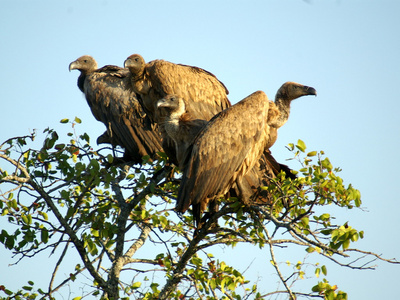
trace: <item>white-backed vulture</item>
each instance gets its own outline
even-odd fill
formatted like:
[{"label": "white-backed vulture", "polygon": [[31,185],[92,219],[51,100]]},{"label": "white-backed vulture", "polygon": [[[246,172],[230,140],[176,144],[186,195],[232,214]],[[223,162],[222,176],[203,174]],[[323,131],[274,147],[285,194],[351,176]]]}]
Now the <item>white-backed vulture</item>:
[{"label": "white-backed vulture", "polygon": [[[264,150],[264,143],[267,139],[268,131],[267,121],[269,101],[265,93],[260,91],[253,94],[236,104],[219,113],[207,123],[196,128],[199,132],[196,137],[185,135],[191,130],[185,130],[191,126],[191,122],[185,120],[184,105],[182,99],[175,96],[164,98],[158,102],[158,106],[165,112],[170,113],[162,125],[167,133],[176,141],[177,153],[187,153],[181,157],[180,166],[183,172],[175,211],[184,213],[191,205],[198,228],[202,212],[206,210],[209,202],[220,196],[225,196],[238,178],[245,176],[259,160]],[[178,106],[174,107],[174,103],[179,102]],[[172,110],[166,110],[169,105]],[[187,148],[185,144],[190,144]],[[180,145],[182,149],[179,151]]]},{"label": "white-backed vulture", "polygon": [[[231,105],[227,96],[229,92],[224,85],[212,73],[197,67],[173,63],[162,60],[156,60],[146,63],[142,56],[138,54],[133,54],[126,59],[124,63],[124,67],[129,69],[131,74],[131,82],[133,91],[139,95],[146,112],[152,119],[156,123],[162,121],[163,116],[158,114],[156,108],[156,102],[160,99],[168,95],[173,94],[183,98],[187,101],[187,111],[193,116],[198,119],[209,120],[218,113]],[[167,137],[163,139],[163,148],[172,161],[177,164],[175,153],[174,145],[170,138]]]},{"label": "white-backed vulture", "polygon": [[174,143],[178,165],[182,171],[188,154],[188,150],[193,144],[198,134],[208,122],[207,120],[199,119],[193,119],[191,115],[186,110],[186,104],[183,98],[176,95],[169,95],[157,101],[157,111],[165,116],[159,124],[163,137],[168,137],[172,139]]},{"label": "white-backed vulture", "polygon": [[161,144],[161,136],[156,125],[152,123],[150,119],[144,111],[135,94],[130,87],[129,70],[116,66],[108,65],[98,69],[96,61],[91,56],[85,55],[72,62],[69,66],[69,70],[78,69],[81,73],[78,79],[78,87],[84,94],[88,104],[95,118],[106,126],[107,131],[97,139],[97,143],[109,143],[113,145],[119,145],[125,149],[123,160],[141,163],[143,156],[149,155],[150,159],[156,158],[158,152],[163,152]]},{"label": "white-backed vulture", "polygon": [[154,119],[157,122],[161,116],[156,115],[156,104],[159,99],[171,94],[179,96],[187,101],[186,110],[193,116],[199,119],[209,120],[218,113],[231,105],[227,96],[229,92],[223,83],[217,79],[215,75],[203,69],[197,67],[173,63],[162,60],[156,60],[146,63],[142,56],[138,54],[133,54],[126,59],[124,63],[124,67],[129,69],[131,73],[132,89],[141,96],[145,108]]},{"label": "white-backed vulture", "polygon": [[[259,187],[268,185],[269,176],[274,176],[282,169],[290,176],[290,170],[285,166],[278,164],[269,153],[268,146],[270,139],[270,130],[276,131],[288,118],[282,116],[287,110],[287,104],[282,108],[278,100],[275,104],[269,100],[264,92],[258,91],[231,107],[218,114],[208,122],[194,119],[185,111],[185,100],[175,95],[170,95],[158,101],[157,105],[159,110],[166,116],[161,124],[164,134],[168,134],[175,142],[179,164],[183,174],[179,190],[176,211],[183,213],[192,205],[194,217],[199,228],[201,214],[216,197],[225,196],[229,191],[245,202],[258,201],[254,197],[265,197]],[[315,89],[292,83],[285,83],[285,89],[295,85],[304,91],[299,93],[288,92],[288,97],[292,100],[301,96],[312,94],[316,94]],[[272,170],[270,165],[266,165],[265,162],[274,164]],[[289,90],[297,91],[297,87]],[[268,123],[275,126],[273,129]]]},{"label": "white-backed vulture", "polygon": [[270,102],[270,110],[276,110],[280,113],[274,117],[268,119],[268,125],[271,127],[270,132],[270,137],[266,147],[270,148],[276,141],[277,137],[277,130],[285,124],[289,118],[291,101],[303,96],[310,95],[317,95],[316,90],[312,87],[306,86],[298,83],[292,82],[286,82],[279,88],[275,96],[275,102]]},{"label": "white-backed vulture", "polygon": [[[181,170],[184,170],[186,162],[190,158],[192,147],[198,135],[208,123],[208,121],[199,119],[194,119],[186,110],[185,100],[175,95],[169,95],[157,101],[157,108],[159,112],[162,112],[165,117],[160,124],[160,128],[162,129],[163,135],[168,135],[174,142],[176,149],[176,156]],[[233,187],[229,191],[229,196],[240,197],[242,201],[249,202],[255,198],[262,198],[263,202],[269,201],[269,195],[261,191],[259,187],[268,185],[269,181],[269,177],[274,177],[282,170],[286,173],[288,177],[294,177],[289,168],[276,162],[268,150],[263,152],[265,152],[250,172],[243,178],[238,179]],[[198,213],[194,213],[197,224],[199,224],[200,212],[198,208],[193,210]],[[270,116],[270,109],[268,112],[268,119]]]}]

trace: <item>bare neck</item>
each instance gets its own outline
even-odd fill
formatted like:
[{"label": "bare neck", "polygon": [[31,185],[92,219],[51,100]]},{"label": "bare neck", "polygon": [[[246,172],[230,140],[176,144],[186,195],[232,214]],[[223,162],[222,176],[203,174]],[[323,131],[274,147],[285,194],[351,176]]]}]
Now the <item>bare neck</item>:
[{"label": "bare neck", "polygon": [[186,116],[185,110],[186,109],[181,107],[176,111],[173,112],[164,118],[162,125],[164,128],[166,132],[176,143],[180,141],[177,141],[177,140],[179,136],[179,130],[180,122],[182,118],[186,118],[189,116]]},{"label": "bare neck", "polygon": [[290,113],[290,108],[291,100],[286,99],[277,95],[276,99],[275,100],[275,104],[277,107],[280,113],[279,116],[272,126],[278,128],[282,127],[287,121],[289,117]]}]

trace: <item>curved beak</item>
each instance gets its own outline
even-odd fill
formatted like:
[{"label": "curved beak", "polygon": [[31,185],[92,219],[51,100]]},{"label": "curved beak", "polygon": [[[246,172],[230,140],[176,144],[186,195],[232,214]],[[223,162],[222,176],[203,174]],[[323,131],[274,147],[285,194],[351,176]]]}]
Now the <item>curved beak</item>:
[{"label": "curved beak", "polygon": [[308,95],[313,95],[317,96],[317,92],[315,88],[307,86],[305,86],[305,91],[307,94]]},{"label": "curved beak", "polygon": [[161,100],[160,98],[157,102],[157,108],[163,107],[167,107],[168,106],[165,99],[163,97]]},{"label": "curved beak", "polygon": [[77,61],[74,61],[70,63],[69,66],[69,71],[76,69],[77,69],[78,65]]},{"label": "curved beak", "polygon": [[131,61],[128,57],[124,62],[124,68],[128,68],[131,64]]}]

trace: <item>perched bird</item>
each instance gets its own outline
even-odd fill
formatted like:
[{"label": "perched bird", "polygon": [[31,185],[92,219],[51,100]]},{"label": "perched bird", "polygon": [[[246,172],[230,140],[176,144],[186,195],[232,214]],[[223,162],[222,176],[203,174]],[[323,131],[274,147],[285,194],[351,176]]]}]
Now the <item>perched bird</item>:
[{"label": "perched bird", "polygon": [[[183,98],[187,101],[186,110],[193,116],[198,119],[209,120],[218,113],[231,105],[227,96],[229,93],[224,84],[220,81],[211,73],[203,69],[197,67],[179,64],[174,63],[162,60],[156,60],[146,63],[141,55],[133,54],[126,59],[124,63],[125,68],[129,68],[132,90],[140,96],[143,107],[154,123],[162,122],[163,116],[159,114],[156,108],[156,104],[158,100],[168,95],[173,94]],[[174,143],[169,137],[164,135],[162,146],[172,162],[178,164],[175,153]]]},{"label": "perched bird", "polygon": [[[259,91],[252,94],[236,104],[213,117],[210,121],[195,119],[186,110],[186,100],[176,95],[169,95],[157,101],[157,108],[165,117],[161,124],[163,134],[167,134],[174,141],[179,165],[183,173],[176,206],[177,211],[183,213],[191,206],[196,223],[199,229],[201,215],[216,198],[231,193],[246,203],[260,200],[255,198],[269,196],[262,193],[260,188],[268,184],[271,177],[276,176],[281,169],[286,172],[289,177],[294,177],[289,168],[276,162],[268,149],[271,142],[271,131],[276,137],[276,130],[288,119],[282,115],[287,111],[287,103],[281,107],[280,100],[274,103],[269,100],[264,92]],[[292,100],[301,96],[309,94],[316,94],[315,89],[292,83],[285,83],[278,92],[278,95],[283,95],[282,91],[289,91],[285,97]],[[298,87],[302,92],[298,92],[294,86]]]},{"label": "perched bird", "polygon": [[70,71],[76,69],[80,71],[81,73],[78,79],[78,87],[84,94],[88,104],[95,118],[106,126],[107,131],[97,139],[97,143],[105,143],[122,146],[125,150],[123,159],[127,161],[132,161],[135,163],[142,163],[142,157],[147,155],[152,159],[156,158],[158,152],[163,152],[161,141],[161,136],[156,125],[152,123],[148,115],[146,114],[138,100],[137,96],[130,87],[130,74],[129,70],[116,66],[108,65],[98,69],[97,63],[92,56],[85,55],[72,62],[69,66]]},{"label": "perched bird", "polygon": [[287,121],[289,117],[290,113],[290,106],[292,101],[300,97],[308,95],[317,95],[316,90],[312,87],[306,86],[298,83],[292,82],[286,82],[279,88],[275,96],[275,102],[270,102],[270,111],[277,111],[278,113],[268,119],[268,125],[271,127],[270,132],[270,138],[267,144],[268,149],[276,142],[277,136],[277,130],[284,125]]},{"label": "perched bird", "polygon": [[238,103],[219,113],[207,123],[194,122],[190,119],[185,121],[185,104],[182,98],[175,96],[169,96],[159,101],[157,106],[166,114],[165,122],[161,125],[175,142],[178,155],[181,159],[179,163],[183,173],[177,199],[176,210],[183,213],[192,205],[193,213],[197,226],[199,226],[201,214],[205,211],[209,203],[219,196],[223,196],[227,194],[237,178],[245,176],[253,167],[262,155],[268,131],[267,120],[269,101],[264,92],[256,92]]},{"label": "perched bird", "polygon": [[194,142],[198,134],[208,122],[207,120],[199,119],[193,119],[191,115],[186,110],[186,104],[183,98],[175,95],[169,95],[157,101],[157,111],[165,116],[159,125],[162,130],[160,131],[164,133],[164,136],[172,139],[174,143],[179,168],[183,170],[186,159],[188,155],[188,150]]},{"label": "perched bird", "polygon": [[153,119],[158,122],[160,117],[156,113],[156,104],[159,99],[171,94],[181,97],[187,101],[186,110],[192,115],[199,119],[209,120],[218,113],[231,105],[227,96],[229,92],[223,83],[217,79],[215,75],[203,69],[197,67],[173,63],[162,60],[156,60],[146,63],[140,54],[133,54],[126,59],[124,63],[125,68],[128,68],[131,74],[131,81],[134,92],[140,95],[146,110]]}]

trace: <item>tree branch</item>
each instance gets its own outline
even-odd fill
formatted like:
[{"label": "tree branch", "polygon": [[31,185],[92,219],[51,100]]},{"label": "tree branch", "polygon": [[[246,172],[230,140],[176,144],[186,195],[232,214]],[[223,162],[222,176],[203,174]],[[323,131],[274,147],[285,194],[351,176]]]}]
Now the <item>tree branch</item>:
[{"label": "tree branch", "polygon": [[30,178],[29,183],[40,195],[45,201],[48,206],[52,211],[58,220],[64,228],[66,232],[75,246],[85,266],[89,272],[97,282],[102,288],[107,289],[107,285],[103,278],[97,273],[94,267],[91,263],[87,255],[84,247],[82,242],[78,238],[76,234],[69,225],[67,221],[63,218],[61,214],[53,202],[51,197],[34,181]]}]

